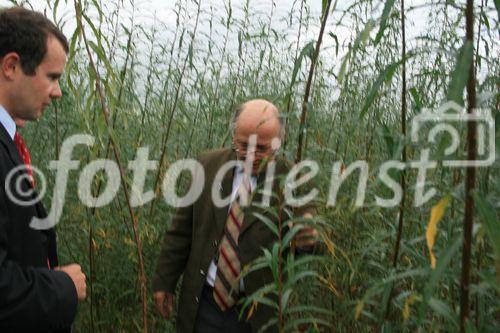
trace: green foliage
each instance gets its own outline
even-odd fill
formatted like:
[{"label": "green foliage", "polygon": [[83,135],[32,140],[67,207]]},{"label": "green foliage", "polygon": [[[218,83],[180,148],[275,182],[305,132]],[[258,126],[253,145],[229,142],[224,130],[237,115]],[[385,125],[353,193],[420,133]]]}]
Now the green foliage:
[{"label": "green foliage", "polygon": [[390,82],[396,70],[401,63],[400,61],[388,66],[381,72],[373,85],[369,90],[368,95],[359,113],[359,118],[363,118],[376,97],[377,93],[381,87],[384,82]]},{"label": "green foliage", "polygon": [[395,2],[395,0],[386,0],[383,11],[380,23],[379,31],[378,31],[374,42],[376,46],[380,41],[383,35],[387,25],[387,21]]},{"label": "green foliage", "polygon": [[477,203],[479,214],[481,218],[481,222],[485,229],[487,235],[495,254],[495,258],[497,274],[498,279],[500,282],[500,221],[493,205],[486,199],[482,197],[476,195],[475,198]]},{"label": "green foliage", "polygon": [[454,101],[459,104],[463,105],[463,97],[464,89],[467,83],[469,76],[469,69],[472,62],[473,48],[472,43],[466,42],[459,52],[457,58],[457,64],[454,71],[452,75],[449,91],[447,96],[448,100]]},{"label": "green foliage", "polygon": [[[417,172],[409,168],[406,173],[405,222],[397,268],[391,265],[398,220],[398,207],[383,209],[374,205],[375,196],[390,197],[391,193],[377,181],[379,166],[388,159],[399,159],[404,146],[410,162],[418,159],[422,146],[401,135],[401,70],[404,62],[407,72],[408,122],[424,108],[435,108],[447,100],[462,102],[470,64],[476,66],[480,107],[492,109],[497,122],[496,144],[500,146],[499,123],[498,2],[485,4],[482,13],[476,3],[476,24],[481,30],[479,42],[463,44],[463,9],[453,1],[430,2],[406,9],[408,24],[408,56],[401,61],[401,24],[397,1],[362,1],[334,4],[312,84],[303,148],[308,158],[318,162],[321,170],[314,179],[318,212],[311,223],[319,228],[323,252],[313,255],[290,255],[290,242],[308,221],[287,214],[285,210],[256,217],[281,239],[249,267],[249,272],[269,268],[275,281],[242,301],[247,309],[259,303],[271,306],[283,316],[268,324],[279,324],[285,332],[304,331],[373,332],[456,331],[458,326],[464,170],[438,167],[428,170],[426,188],[435,187],[437,196],[419,208],[413,205]],[[74,332],[137,332],[142,326],[137,250],[123,188],[109,206],[93,209],[82,205],[77,192],[80,170],[95,159],[114,158],[109,142],[111,137],[116,142],[123,166],[135,158],[137,147],[149,147],[150,160],[163,160],[161,169],[147,173],[145,191],[157,189],[157,199],[133,210],[137,217],[147,279],[151,278],[159,251],[159,244],[175,210],[163,201],[158,187],[169,166],[178,159],[196,157],[203,150],[230,146],[229,120],[234,106],[252,97],[265,96],[275,102],[287,120],[286,147],[280,152],[290,160],[295,156],[299,126],[299,111],[319,23],[323,2],[297,0],[284,16],[270,7],[261,10],[259,1],[217,1],[212,10],[207,2],[177,0],[167,23],[158,14],[153,22],[137,1],[81,1],[83,23],[97,72],[92,71],[79,26],[70,25],[76,14],[71,1],[51,1],[50,13],[69,30],[70,51],[65,75],[62,82],[63,96],[39,122],[27,125],[24,136],[32,152],[32,162],[48,175],[48,194],[44,202],[50,208],[55,176],[48,163],[57,157],[63,140],[74,134],[91,134],[97,139],[94,147],[78,146],[72,156],[81,166],[70,174],[63,215],[58,227],[61,263],[80,262],[89,279],[88,301],[82,303],[74,328]],[[472,308],[469,326],[472,331],[499,332],[499,234],[500,170],[497,163],[491,167],[477,169],[476,206],[471,296]],[[344,167],[357,160],[366,160],[370,167],[364,207],[353,207],[357,190],[357,177],[349,177],[341,187],[335,207],[326,206],[334,162],[340,161]],[[448,213],[439,224],[434,250],[437,260],[437,269],[431,269],[425,239],[425,225],[435,200],[449,194],[454,198]],[[176,321],[159,319],[148,296],[148,316],[150,332],[173,332]],[[97,174],[91,185],[96,197],[108,183],[104,174]],[[110,121],[106,124],[96,83],[99,78]],[[129,187],[132,175],[129,169],[124,176]],[[280,225],[270,217],[283,214]],[[390,172],[392,179],[399,180],[400,172]]]}]

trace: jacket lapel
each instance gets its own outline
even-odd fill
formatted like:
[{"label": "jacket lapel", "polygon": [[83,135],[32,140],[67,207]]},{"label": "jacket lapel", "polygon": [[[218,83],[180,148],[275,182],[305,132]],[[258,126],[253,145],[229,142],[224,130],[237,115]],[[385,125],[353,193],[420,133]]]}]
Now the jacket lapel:
[{"label": "jacket lapel", "polygon": [[[231,195],[232,191],[233,178],[234,174],[234,167],[226,173],[220,183],[216,185],[220,193],[220,197],[224,199]],[[222,234],[228,217],[229,205],[226,205],[222,207],[218,207],[213,205],[214,216],[216,222],[218,235]],[[227,162],[236,159],[235,155],[233,151],[228,151],[226,156],[221,157],[221,164],[217,167],[219,168]],[[218,169],[214,172],[217,173]]]},{"label": "jacket lapel", "polygon": [[[266,176],[266,170],[262,170],[257,177],[256,187],[253,192],[251,197],[251,201],[248,207],[243,208],[244,212],[244,217],[242,229],[240,231],[240,236],[256,222],[260,219],[253,213],[265,214],[267,207],[258,207],[262,204],[263,192],[265,188]],[[234,173],[235,169],[233,168],[225,174],[221,182],[217,185],[221,194],[220,198],[227,198],[230,194],[231,196]],[[219,235],[223,232],[228,217],[229,205],[221,207],[216,207],[214,204],[214,214],[217,225],[217,231]],[[236,159],[235,153],[231,149],[226,156],[222,156],[221,163],[218,167],[220,167],[227,162]],[[270,180],[273,182],[272,187],[273,194],[276,193],[276,182],[274,178]],[[272,202],[274,201],[271,193],[271,207],[273,206]],[[280,170],[279,165],[276,170]]]},{"label": "jacket lapel", "polygon": [[[266,179],[266,175],[267,169],[262,171],[258,176],[256,189],[253,193],[250,205],[246,208],[243,226],[240,232],[240,236],[255,223],[261,221],[254,213],[258,213],[265,216],[273,216],[274,214],[269,214],[269,209],[279,209],[281,199],[277,198],[281,195],[281,185],[280,184],[283,176],[287,174],[288,170],[282,159],[276,158],[275,161],[276,165],[275,166],[274,175],[270,175],[269,180]],[[272,193],[264,193],[266,186],[271,188]],[[263,202],[263,198],[268,200],[268,202]],[[274,222],[277,218],[271,218]],[[270,196],[267,198],[264,196]],[[267,182],[272,184],[265,183]]]},{"label": "jacket lapel", "polygon": [[0,124],[0,140],[5,147],[11,160],[14,164],[15,166],[22,165],[23,163],[16,147],[13,140],[10,137],[8,133],[1,123]]},{"label": "jacket lapel", "polygon": [[[18,150],[14,142],[10,137],[8,133],[0,122],[0,141],[5,147],[7,151],[9,156],[15,167],[17,167],[24,164],[24,162],[19,154]],[[42,216],[46,214],[43,206],[40,201],[36,203],[37,208]],[[33,186],[29,180],[28,182],[28,177],[24,177],[24,181],[26,185],[30,188]],[[32,198],[38,197],[36,190],[37,189],[33,189],[33,193]],[[17,172],[22,173],[27,173],[27,169],[22,169]]]},{"label": "jacket lapel", "polygon": [[266,173],[264,171],[259,174],[257,178],[256,187],[252,193],[251,201],[249,206],[244,209],[244,219],[242,228],[240,232],[240,236],[253,224],[260,219],[254,214],[257,213],[264,214],[266,210],[266,207],[261,207],[263,198],[263,192],[265,188]]}]

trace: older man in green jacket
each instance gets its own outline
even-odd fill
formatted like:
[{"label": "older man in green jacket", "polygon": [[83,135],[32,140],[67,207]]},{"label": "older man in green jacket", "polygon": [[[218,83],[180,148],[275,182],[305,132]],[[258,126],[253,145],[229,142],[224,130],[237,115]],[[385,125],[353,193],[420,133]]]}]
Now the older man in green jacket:
[{"label": "older man in green jacket", "polygon": [[[244,295],[250,295],[273,280],[270,269],[262,269],[241,277],[241,270],[263,254],[263,248],[270,248],[277,239],[275,235],[254,213],[259,213],[272,217],[259,203],[265,202],[262,189],[266,182],[266,165],[271,161],[275,162],[275,176],[271,188],[273,193],[267,197],[271,207],[280,207],[279,177],[287,174],[289,169],[286,162],[273,158],[283,129],[277,108],[267,100],[251,100],[238,107],[233,117],[233,149],[222,149],[201,154],[197,159],[204,171],[204,181],[193,185],[203,186],[200,196],[191,204],[178,209],[164,238],[153,279],[154,302],[163,317],[168,318],[173,308],[174,292],[179,279],[183,275],[178,308],[177,331],[182,333],[195,332],[256,332],[275,316],[272,307],[260,304],[247,321],[239,316],[241,308],[239,302]],[[309,248],[315,244],[318,231],[306,226],[296,236],[296,248]],[[302,216],[310,215],[310,209],[303,208],[295,211]],[[213,197],[228,198],[225,204],[216,204]],[[246,192],[251,200],[244,201]],[[270,327],[268,331],[276,331],[276,327]],[[247,164],[237,162],[245,160]]]}]

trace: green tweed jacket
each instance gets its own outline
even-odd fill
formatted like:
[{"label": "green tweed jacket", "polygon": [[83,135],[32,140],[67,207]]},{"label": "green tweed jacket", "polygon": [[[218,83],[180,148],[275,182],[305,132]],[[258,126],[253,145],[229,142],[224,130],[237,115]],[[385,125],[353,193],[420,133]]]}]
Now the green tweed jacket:
[{"label": "green tweed jacket", "polygon": [[[223,164],[236,158],[234,152],[229,149],[222,149],[201,154],[198,159],[205,171],[205,183],[201,194],[194,204],[178,209],[173,217],[171,224],[162,241],[161,250],[152,282],[154,291],[167,291],[173,294],[180,278],[183,273],[176,324],[178,333],[189,333],[193,331],[198,309],[199,302],[209,266],[216,253],[225,225],[229,207],[216,207],[212,199],[212,185],[216,182],[214,189],[220,192],[220,197],[225,198],[231,194],[234,168],[229,170],[220,181],[214,178]],[[271,214],[264,209],[254,205],[262,201],[262,193],[258,190],[263,187],[265,176],[265,171],[258,176],[257,183],[257,189],[254,193],[251,204],[245,210],[245,216],[238,240],[240,255],[241,266],[244,267],[263,254],[262,248],[271,248],[277,237],[253,213],[258,212],[272,218]],[[271,271],[266,268],[251,273],[244,277],[245,292],[248,296],[273,280]],[[275,315],[273,309],[263,304],[259,304],[249,321],[255,333]],[[284,161],[277,161],[270,206],[277,205],[279,196],[274,194],[278,191],[280,175],[286,175],[289,169]],[[270,327],[266,332],[274,332],[278,329]]]}]

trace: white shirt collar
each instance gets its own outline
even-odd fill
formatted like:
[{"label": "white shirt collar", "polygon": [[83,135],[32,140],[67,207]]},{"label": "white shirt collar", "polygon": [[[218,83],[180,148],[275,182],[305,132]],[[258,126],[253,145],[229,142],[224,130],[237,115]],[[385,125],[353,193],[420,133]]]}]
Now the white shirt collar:
[{"label": "white shirt collar", "polygon": [[0,105],[0,122],[6,130],[11,138],[13,141],[16,130],[16,125],[14,121],[10,115],[2,105]]},{"label": "white shirt collar", "polygon": [[[244,175],[245,171],[241,164],[237,164],[235,167],[235,171],[234,176],[237,177],[242,177]],[[252,183],[252,181],[257,179],[255,175],[254,177],[253,173],[252,175],[250,175],[249,179]]]},{"label": "white shirt collar", "polygon": [[[233,181],[232,191],[231,198],[231,203],[235,199],[238,187],[239,187],[243,179],[244,173],[244,169],[240,166],[242,165],[237,165],[234,172]],[[253,175],[251,175],[249,180],[252,191],[256,188],[257,182],[257,177]]]}]

